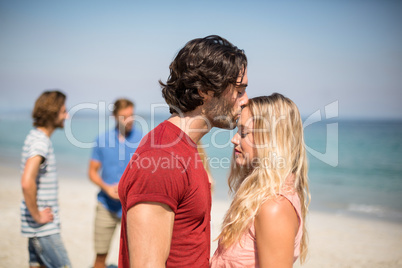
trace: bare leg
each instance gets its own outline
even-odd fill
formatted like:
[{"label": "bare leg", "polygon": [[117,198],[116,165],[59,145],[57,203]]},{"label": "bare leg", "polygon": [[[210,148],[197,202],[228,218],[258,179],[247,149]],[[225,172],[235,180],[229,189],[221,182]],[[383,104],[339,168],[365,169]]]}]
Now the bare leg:
[{"label": "bare leg", "polygon": [[93,268],[106,268],[106,262],[107,254],[97,254],[96,257],[95,261],[94,266]]}]

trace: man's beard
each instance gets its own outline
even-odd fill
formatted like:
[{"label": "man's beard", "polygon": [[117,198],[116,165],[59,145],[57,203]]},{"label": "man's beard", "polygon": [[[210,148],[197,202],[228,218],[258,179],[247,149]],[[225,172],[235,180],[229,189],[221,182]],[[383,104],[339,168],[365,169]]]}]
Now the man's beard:
[{"label": "man's beard", "polygon": [[205,107],[207,120],[210,120],[211,127],[216,127],[230,130],[235,128],[237,124],[236,119],[237,114],[233,116],[234,105],[228,101],[222,96],[218,98],[216,98],[212,101]]},{"label": "man's beard", "polygon": [[55,122],[53,125],[53,127],[56,129],[60,128],[61,129],[65,128],[64,127],[64,120],[58,122]]},{"label": "man's beard", "polygon": [[120,123],[120,121],[117,126],[118,129],[120,134],[123,134],[121,135],[126,136],[130,134],[133,128],[133,126],[132,125],[128,127],[124,123]]}]

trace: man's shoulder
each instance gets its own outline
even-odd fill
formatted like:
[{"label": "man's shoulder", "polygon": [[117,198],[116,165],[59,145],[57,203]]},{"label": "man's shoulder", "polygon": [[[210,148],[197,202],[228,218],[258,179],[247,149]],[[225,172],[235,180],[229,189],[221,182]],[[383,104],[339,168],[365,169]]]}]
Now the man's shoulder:
[{"label": "man's shoulder", "polygon": [[157,146],[142,146],[138,147],[131,160],[137,163],[143,163],[141,164],[147,163],[158,164],[177,163],[176,166],[184,168],[188,162],[188,159],[178,150],[173,147],[162,148]]},{"label": "man's shoulder", "polygon": [[141,129],[134,127],[133,126],[133,130],[132,128],[130,135],[130,138],[135,137],[142,136],[143,134]]},{"label": "man's shoulder", "polygon": [[134,127],[128,136],[126,136],[126,141],[132,144],[136,144],[136,145],[140,144],[141,140],[143,136],[142,130],[135,128]]},{"label": "man's shoulder", "polygon": [[189,138],[183,131],[166,120],[157,126],[144,136],[140,145],[140,147],[145,146],[149,146],[153,148],[160,149],[164,149],[168,151],[180,150],[181,147],[186,146],[187,142],[183,139]]},{"label": "man's shoulder", "polygon": [[36,129],[32,129],[28,134],[26,137],[25,142],[25,144],[30,144],[43,143],[47,145],[50,145],[51,143],[50,139],[42,132]]},{"label": "man's shoulder", "polygon": [[133,158],[134,160],[138,158],[150,157],[155,158],[161,157],[174,155],[174,153],[172,153],[172,151],[159,148],[145,144],[140,146],[139,146],[134,154],[135,158]]},{"label": "man's shoulder", "polygon": [[108,137],[112,135],[114,136],[116,133],[116,128],[112,128],[108,129],[102,132],[101,131],[97,137],[98,138],[104,137]]},{"label": "man's shoulder", "polygon": [[109,137],[115,136],[116,135],[115,132],[117,130],[113,129],[108,129],[108,130],[101,132],[96,136],[95,141],[99,142],[100,141],[109,142]]}]

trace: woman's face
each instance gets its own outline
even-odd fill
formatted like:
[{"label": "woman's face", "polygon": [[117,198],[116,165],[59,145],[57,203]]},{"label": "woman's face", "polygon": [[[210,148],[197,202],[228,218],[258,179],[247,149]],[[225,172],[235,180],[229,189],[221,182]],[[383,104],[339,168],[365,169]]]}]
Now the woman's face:
[{"label": "woman's face", "polygon": [[234,152],[236,164],[244,167],[251,168],[253,159],[256,155],[256,147],[254,143],[253,132],[253,119],[250,111],[248,107],[245,107],[242,111],[238,123],[238,131],[234,136],[231,141],[234,145]]}]

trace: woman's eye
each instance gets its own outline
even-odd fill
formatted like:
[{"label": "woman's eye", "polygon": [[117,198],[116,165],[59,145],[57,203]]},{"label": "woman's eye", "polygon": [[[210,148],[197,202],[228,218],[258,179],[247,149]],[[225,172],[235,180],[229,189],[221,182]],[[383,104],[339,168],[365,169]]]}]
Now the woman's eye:
[{"label": "woman's eye", "polygon": [[246,137],[248,133],[244,132],[241,132],[240,134],[241,138],[245,138]]}]

